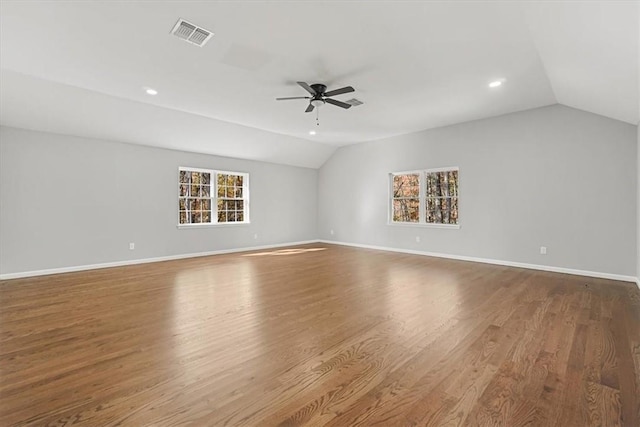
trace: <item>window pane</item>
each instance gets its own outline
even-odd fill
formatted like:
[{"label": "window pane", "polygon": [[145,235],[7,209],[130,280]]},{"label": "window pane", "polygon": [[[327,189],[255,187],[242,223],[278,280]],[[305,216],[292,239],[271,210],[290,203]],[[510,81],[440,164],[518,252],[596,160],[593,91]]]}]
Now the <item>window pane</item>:
[{"label": "window pane", "polygon": [[243,212],[239,212],[236,214],[236,218],[238,222],[240,222],[244,221],[244,216]]},{"label": "window pane", "polygon": [[236,187],[235,192],[235,197],[238,198],[242,198],[243,196],[243,192],[242,188],[240,188]]},{"label": "window pane", "polygon": [[211,200],[209,199],[203,199],[201,202],[202,210],[210,210],[211,208]]},{"label": "window pane", "polygon": [[180,171],[179,174],[179,182],[182,183],[188,183],[189,181],[189,172],[185,171]]},{"label": "window pane", "polygon": [[418,222],[419,218],[419,199],[397,199],[393,201],[393,221],[398,222]]},{"label": "window pane", "polygon": [[218,222],[227,222],[227,213],[224,211],[219,211],[218,214]]},{"label": "window pane", "polygon": [[244,209],[244,201],[238,201],[237,204],[237,208],[239,211],[243,211]]},{"label": "window pane", "polygon": [[427,193],[426,193],[428,197],[441,197],[443,194],[442,183],[443,185],[442,176],[442,172],[434,172],[432,173],[427,173],[427,182],[428,184],[427,189]]},{"label": "window pane", "polygon": [[393,189],[394,197],[419,197],[419,174],[408,174],[404,175],[393,175]]},{"label": "window pane", "polygon": [[209,185],[211,181],[210,180],[210,173],[202,173],[202,184]]},{"label": "window pane", "polygon": [[188,191],[189,187],[188,185],[180,185],[180,189],[179,194],[181,196],[186,196],[188,195]]},{"label": "window pane", "polygon": [[235,222],[236,220],[236,216],[235,212],[228,212],[227,214],[227,218],[228,222]]},{"label": "window pane", "polygon": [[443,210],[442,213],[442,223],[445,224],[449,224],[450,222],[450,211],[448,210]]},{"label": "window pane", "polygon": [[427,208],[426,223],[441,223],[442,219],[442,214],[443,206],[447,205],[446,199],[435,198],[433,199],[427,199]]},{"label": "window pane", "polygon": [[435,197],[435,178],[434,174],[430,173],[426,173],[426,196],[429,197]]},{"label": "window pane", "polygon": [[458,194],[458,171],[451,171],[449,172],[448,172],[449,194],[452,196],[457,196]]},{"label": "window pane", "polygon": [[427,199],[427,208],[426,223],[457,224],[458,216],[458,198],[443,198],[441,199]]},{"label": "window pane", "polygon": [[180,216],[179,223],[182,224],[188,223],[187,222],[187,217],[186,212],[180,212]]},{"label": "window pane", "polygon": [[441,195],[441,196],[446,197],[450,196],[449,195],[448,176],[448,172],[439,172],[438,174],[438,178]]},{"label": "window pane", "polygon": [[201,213],[201,217],[202,223],[210,223],[211,221],[211,215],[210,211],[204,211]]},{"label": "window pane", "polygon": [[200,223],[201,221],[201,216],[200,212],[192,212],[191,217],[192,218],[191,222],[194,223]]},{"label": "window pane", "polygon": [[205,185],[201,187],[201,196],[204,197],[210,197],[210,187],[207,185]]},{"label": "window pane", "polygon": [[451,203],[451,218],[452,224],[457,224],[458,222],[458,198],[452,198]]}]

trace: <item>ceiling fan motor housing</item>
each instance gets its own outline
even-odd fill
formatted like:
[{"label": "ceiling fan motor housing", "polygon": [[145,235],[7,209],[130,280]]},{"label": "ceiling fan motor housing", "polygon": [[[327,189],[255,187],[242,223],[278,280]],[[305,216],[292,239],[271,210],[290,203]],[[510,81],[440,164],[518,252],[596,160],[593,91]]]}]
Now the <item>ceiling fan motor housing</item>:
[{"label": "ceiling fan motor housing", "polygon": [[309,86],[316,92],[316,96],[322,96],[325,92],[327,88],[326,85],[317,83]]}]

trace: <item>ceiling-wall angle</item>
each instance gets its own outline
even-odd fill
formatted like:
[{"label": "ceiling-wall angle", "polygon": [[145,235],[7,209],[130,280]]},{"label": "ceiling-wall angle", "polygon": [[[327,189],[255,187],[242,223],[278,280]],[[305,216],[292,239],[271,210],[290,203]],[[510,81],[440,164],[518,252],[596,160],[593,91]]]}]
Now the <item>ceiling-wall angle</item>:
[{"label": "ceiling-wall angle", "polygon": [[214,34],[214,33],[180,18],[171,30],[171,34],[185,41],[200,47],[204,46]]}]

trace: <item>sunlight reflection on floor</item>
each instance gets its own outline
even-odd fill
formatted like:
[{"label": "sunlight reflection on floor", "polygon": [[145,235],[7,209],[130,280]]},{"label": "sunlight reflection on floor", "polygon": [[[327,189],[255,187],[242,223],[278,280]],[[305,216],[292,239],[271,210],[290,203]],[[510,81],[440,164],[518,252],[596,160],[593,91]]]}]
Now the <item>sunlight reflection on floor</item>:
[{"label": "sunlight reflection on floor", "polygon": [[242,255],[246,257],[261,256],[277,256],[292,255],[309,252],[313,252],[326,250],[326,248],[308,248],[304,249],[301,248],[297,249],[285,249],[273,251],[266,252],[254,253]]}]

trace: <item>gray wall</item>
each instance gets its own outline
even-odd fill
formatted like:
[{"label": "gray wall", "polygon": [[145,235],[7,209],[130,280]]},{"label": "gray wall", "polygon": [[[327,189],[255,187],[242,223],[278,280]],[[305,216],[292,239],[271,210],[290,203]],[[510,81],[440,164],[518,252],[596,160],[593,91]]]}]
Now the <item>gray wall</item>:
[{"label": "gray wall", "polygon": [[637,170],[637,243],[636,264],[637,262],[636,271],[636,275],[638,282],[639,287],[640,285],[640,123],[637,128],[637,164],[636,162]]},{"label": "gray wall", "polygon": [[[319,175],[319,234],[322,239],[354,243],[559,267],[632,276],[636,275],[637,181],[637,128],[631,125],[558,105],[341,148],[321,167]],[[409,226],[387,225],[388,199],[388,172],[448,166],[460,166],[460,230]],[[540,255],[539,247],[548,246],[548,255]]]},{"label": "gray wall", "polygon": [[[0,133],[0,274],[201,252],[317,239],[317,170],[190,153],[2,127]],[[191,229],[177,229],[177,183],[179,166],[188,166],[246,172],[250,173],[251,224]],[[129,251],[129,242],[135,242],[135,250]]]}]

